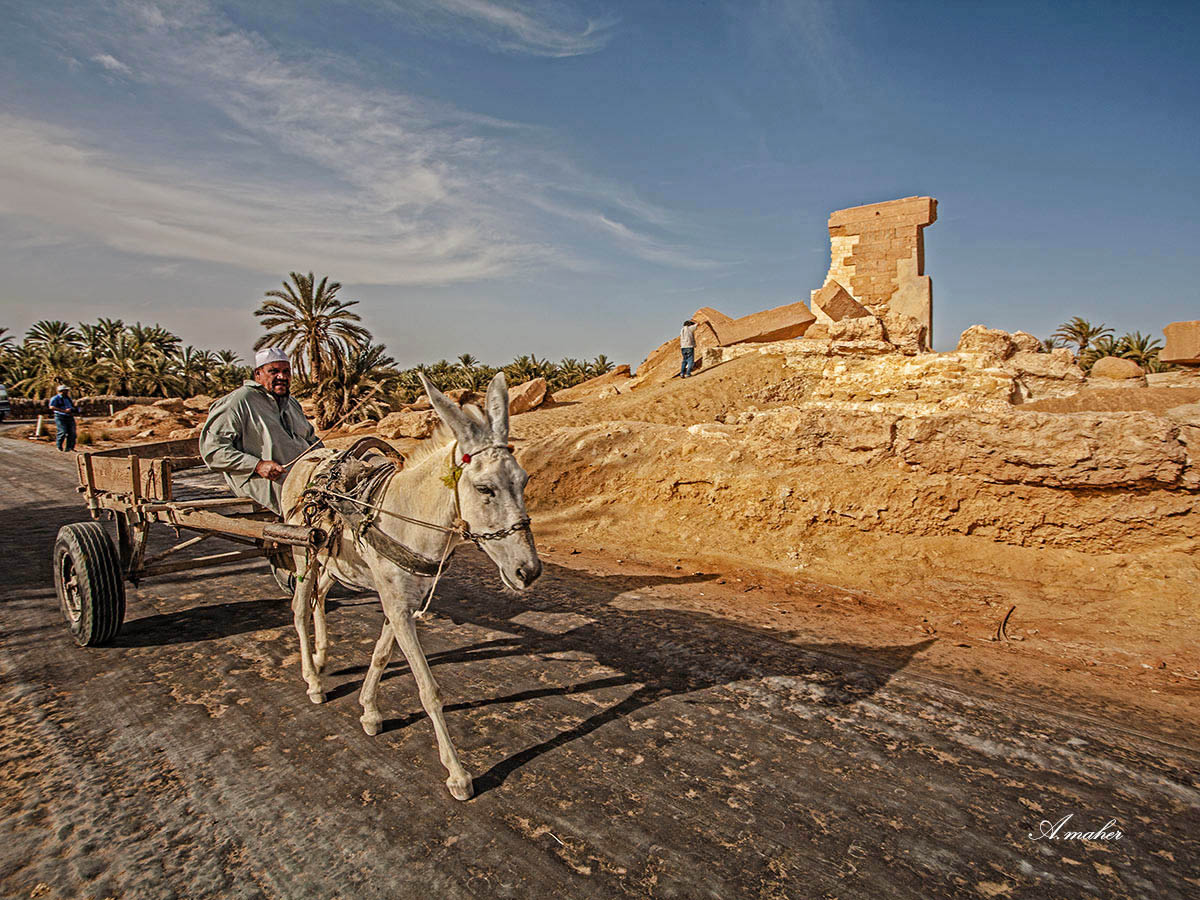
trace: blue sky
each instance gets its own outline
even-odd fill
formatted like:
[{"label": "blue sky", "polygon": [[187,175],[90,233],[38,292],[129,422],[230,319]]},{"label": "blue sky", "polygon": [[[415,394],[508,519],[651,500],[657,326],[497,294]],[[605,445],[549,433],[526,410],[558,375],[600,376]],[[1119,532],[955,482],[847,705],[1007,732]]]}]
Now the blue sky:
[{"label": "blue sky", "polygon": [[0,324],[19,334],[38,318],[157,320],[196,345],[246,351],[260,332],[251,311],[292,269],[332,276],[402,366],[469,353],[498,364],[518,355],[608,357],[635,365],[700,305],[738,316],[803,298],[822,284],[830,260],[825,220],[833,209],[913,195],[937,197],[940,221],[926,230],[927,272],[934,279],[935,347],[951,350],[961,330],[974,323],[1044,335],[1072,315],[1157,334],[1168,321],[1199,318],[1200,3],[951,3],[790,0],[594,2],[590,0],[343,0],[236,3],[152,0],[0,1],[7,53],[0,61]]}]

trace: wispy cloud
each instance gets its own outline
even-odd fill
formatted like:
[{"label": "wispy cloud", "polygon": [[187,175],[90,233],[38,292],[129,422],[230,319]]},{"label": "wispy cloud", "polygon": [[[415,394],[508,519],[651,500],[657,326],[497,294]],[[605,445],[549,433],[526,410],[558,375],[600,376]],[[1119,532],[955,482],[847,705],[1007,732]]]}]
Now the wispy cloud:
[{"label": "wispy cloud", "polygon": [[[0,121],[8,139],[0,147],[0,178],[16,188],[0,197],[0,211],[30,216],[127,251],[163,257],[225,262],[263,272],[322,267],[356,283],[438,284],[508,275],[532,266],[575,265],[581,250],[563,241],[548,215],[589,230],[591,241],[660,265],[692,267],[705,264],[670,239],[671,216],[623,188],[579,172],[538,129],[469,112],[398,90],[359,87],[347,74],[346,60],[338,61],[336,78],[310,59],[295,63],[254,32],[239,28],[215,8],[199,0],[156,4],[139,0],[116,0],[117,13],[63,26],[58,34],[81,55],[112,71],[136,72],[139,85],[221,114],[236,127],[205,133],[187,145],[191,159],[201,155],[203,169],[172,159],[147,158],[137,147],[121,152],[91,132],[15,116]],[[438,0],[515,29],[525,21],[487,0]]]},{"label": "wispy cloud", "polygon": [[253,184],[199,183],[174,170],[133,170],[100,152],[81,148],[78,135],[25,120],[0,116],[0,128],[7,138],[0,145],[0,178],[8,187],[0,197],[0,212],[47,221],[68,232],[98,238],[114,248],[136,254],[220,262],[266,272],[286,271],[299,266],[354,273],[355,282],[423,285],[476,278],[503,272],[538,252],[532,247],[483,239],[473,225],[429,231],[414,228],[383,231],[381,217],[353,211],[353,201],[320,191],[293,195]]},{"label": "wispy cloud", "polygon": [[107,70],[111,72],[127,75],[131,73],[131,69],[119,60],[109,54],[103,53],[92,56],[91,60]]},{"label": "wispy cloud", "polygon": [[760,65],[779,73],[779,77],[800,77],[812,95],[825,98],[829,107],[839,108],[864,101],[853,89],[861,80],[862,58],[845,37],[847,26],[862,12],[849,0],[759,0],[755,3],[735,8],[748,42],[747,53]]},{"label": "wispy cloud", "polygon": [[573,6],[559,2],[522,3],[500,0],[407,0],[403,3],[389,0],[385,5],[396,16],[428,28],[451,34],[498,52],[554,57],[564,57],[594,53],[604,48],[612,38],[617,19],[609,15],[586,16]]}]

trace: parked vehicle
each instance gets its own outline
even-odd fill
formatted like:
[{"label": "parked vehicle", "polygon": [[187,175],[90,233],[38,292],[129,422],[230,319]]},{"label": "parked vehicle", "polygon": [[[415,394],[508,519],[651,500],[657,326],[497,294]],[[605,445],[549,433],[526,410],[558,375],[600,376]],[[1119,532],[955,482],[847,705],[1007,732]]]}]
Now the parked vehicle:
[{"label": "parked vehicle", "polygon": [[11,409],[6,386],[0,383],[0,422],[3,422],[10,414]]}]

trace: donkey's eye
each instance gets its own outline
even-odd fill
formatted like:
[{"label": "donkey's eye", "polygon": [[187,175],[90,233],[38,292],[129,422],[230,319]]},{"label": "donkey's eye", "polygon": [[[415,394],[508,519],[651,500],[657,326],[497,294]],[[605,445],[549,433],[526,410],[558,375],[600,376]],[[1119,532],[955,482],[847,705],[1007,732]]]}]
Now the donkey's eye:
[{"label": "donkey's eye", "polygon": [[476,490],[481,494],[490,497],[495,495],[495,490],[491,487],[487,485],[476,485]]}]

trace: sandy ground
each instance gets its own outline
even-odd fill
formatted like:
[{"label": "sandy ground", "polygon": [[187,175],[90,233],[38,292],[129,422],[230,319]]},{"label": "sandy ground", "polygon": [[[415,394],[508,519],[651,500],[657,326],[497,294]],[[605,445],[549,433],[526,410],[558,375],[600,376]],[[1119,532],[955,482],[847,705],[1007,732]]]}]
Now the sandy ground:
[{"label": "sandy ground", "polygon": [[[394,663],[384,683],[385,732],[373,740],[358,730],[355,692],[379,624],[377,600],[341,594],[330,613],[335,646],[326,706],[309,705],[300,681],[289,611],[259,567],[149,582],[131,592],[126,627],[113,647],[79,650],[66,639],[45,572],[48,547],[59,524],[83,518],[68,459],[47,448],[0,440],[0,533],[9,561],[1,573],[0,894],[6,897],[578,897],[582,898],[1189,897],[1200,887],[1200,755],[1193,718],[1167,716],[1149,692],[1174,690],[1169,671],[1148,669],[1138,690],[1121,691],[1106,667],[1080,664],[1077,650],[1029,640],[991,643],[994,608],[969,623],[963,641],[930,631],[883,596],[767,576],[730,565],[659,562],[554,542],[543,547],[547,573],[527,595],[505,594],[487,561],[469,547],[459,554],[423,638],[447,700],[449,724],[480,793],[466,805],[448,799],[430,731],[403,663]],[[1124,832],[1119,841],[1036,842],[1028,836],[1068,813],[1087,828],[1115,818]]]}]

